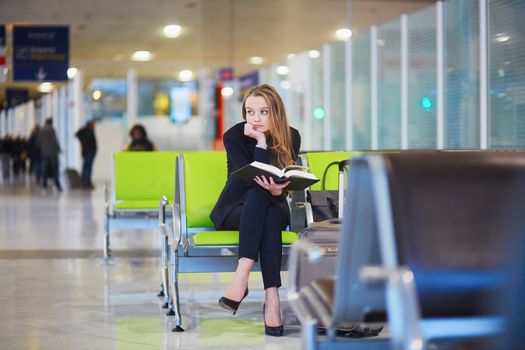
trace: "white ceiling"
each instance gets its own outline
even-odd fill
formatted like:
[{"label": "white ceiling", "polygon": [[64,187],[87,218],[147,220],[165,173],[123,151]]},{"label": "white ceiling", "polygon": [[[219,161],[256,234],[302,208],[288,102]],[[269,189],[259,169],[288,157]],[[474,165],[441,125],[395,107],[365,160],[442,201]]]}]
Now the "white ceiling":
[{"label": "white ceiling", "polygon": [[[248,63],[249,56],[262,56],[265,63],[284,61],[288,53],[299,52],[319,47],[323,43],[335,40],[335,29],[351,26],[354,34],[373,25],[393,19],[403,13],[410,13],[434,3],[432,0],[224,0],[65,0],[0,0],[0,23],[57,24],[70,26],[71,46],[71,65],[82,69],[86,75],[86,82],[95,77],[124,77],[128,68],[135,67],[140,77],[175,77],[181,69],[197,70],[203,67],[209,67],[212,73],[217,67],[234,66],[238,75],[258,68]],[[180,24],[183,29],[179,38],[169,39],[162,35],[162,26],[173,23]],[[131,62],[130,57],[135,50],[151,50],[155,56],[152,62]]]}]

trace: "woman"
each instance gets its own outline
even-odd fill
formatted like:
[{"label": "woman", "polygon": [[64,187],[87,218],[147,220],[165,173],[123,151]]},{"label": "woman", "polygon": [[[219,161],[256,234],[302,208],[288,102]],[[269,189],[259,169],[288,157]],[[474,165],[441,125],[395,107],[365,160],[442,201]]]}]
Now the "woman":
[{"label": "woman", "polygon": [[248,286],[249,274],[254,264],[259,258],[265,291],[265,301],[263,309],[265,325],[265,335],[282,336],[283,330],[278,289],[281,285],[280,272],[282,253],[281,230],[285,229],[289,222],[289,211],[284,188],[290,183],[277,184],[263,176],[257,177],[250,184],[230,176],[231,173],[254,161],[271,164],[280,168],[293,164],[298,154],[300,146],[300,135],[296,129],[289,127],[283,103],[275,89],[265,84],[250,89],[245,95],[242,106],[243,122],[236,124],[224,134],[224,144],[227,154],[228,180],[210,216],[217,230],[239,230],[239,259],[235,275],[224,297],[220,298],[219,303],[223,308],[231,311],[235,314],[241,302],[248,294]]},{"label": "woman", "polygon": [[156,150],[155,145],[148,139],[146,131],[143,125],[139,124],[135,124],[130,130],[129,134],[132,139],[130,143],[125,150],[130,151],[152,151]]}]

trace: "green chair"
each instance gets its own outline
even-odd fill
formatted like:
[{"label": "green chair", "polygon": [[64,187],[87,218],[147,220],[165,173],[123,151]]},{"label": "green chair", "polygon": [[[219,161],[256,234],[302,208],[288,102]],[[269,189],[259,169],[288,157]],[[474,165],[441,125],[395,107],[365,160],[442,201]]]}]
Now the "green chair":
[{"label": "green chair", "polygon": [[105,211],[106,217],[104,247],[104,256],[107,260],[111,256],[110,243],[110,231],[115,228],[158,228],[159,199],[166,193],[174,194],[175,162],[178,151],[158,152],[122,152],[113,154],[112,171],[112,181],[105,188]]},{"label": "green chair", "polygon": [[[179,272],[226,272],[235,271],[238,258],[238,251],[239,231],[215,231],[209,216],[227,180],[227,172],[226,153],[222,151],[207,151],[205,152],[187,152],[177,156],[175,201],[171,206],[172,215],[173,239],[171,243],[171,285],[170,305],[175,315],[176,326],[172,331],[183,331],[179,302],[178,276]],[[283,252],[287,254],[290,245],[298,238],[296,232],[282,231]],[[286,256],[284,256],[282,266],[286,267]],[[258,263],[254,269],[259,269]]]},{"label": "green chair", "polygon": [[165,307],[167,307],[169,282],[168,265],[169,250],[167,236],[165,232],[164,207],[159,205],[159,199],[166,194],[171,194],[172,201],[175,185],[175,166],[176,156],[181,152],[175,151],[149,152],[127,152],[123,151],[113,154],[112,173],[112,180],[110,184],[106,184],[105,193],[105,210],[106,214],[104,248],[104,257],[106,261],[111,257],[110,241],[110,231],[115,228],[139,228],[152,229],[157,228],[160,221],[161,239],[161,287],[158,295],[165,298]]}]

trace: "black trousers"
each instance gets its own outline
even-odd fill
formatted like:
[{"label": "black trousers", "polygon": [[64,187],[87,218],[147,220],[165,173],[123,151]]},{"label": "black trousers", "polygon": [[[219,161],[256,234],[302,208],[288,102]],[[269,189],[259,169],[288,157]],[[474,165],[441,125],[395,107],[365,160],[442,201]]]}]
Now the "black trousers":
[{"label": "black trousers", "polygon": [[288,216],[285,214],[288,209],[286,203],[279,203],[270,192],[260,187],[253,186],[246,194],[244,202],[232,210],[226,218],[221,229],[226,230],[240,230],[239,245],[239,258],[243,257],[258,261],[258,256],[260,259],[260,263],[263,280],[264,288],[277,287],[281,286],[280,272],[282,256],[282,239],[281,232],[288,224]]}]

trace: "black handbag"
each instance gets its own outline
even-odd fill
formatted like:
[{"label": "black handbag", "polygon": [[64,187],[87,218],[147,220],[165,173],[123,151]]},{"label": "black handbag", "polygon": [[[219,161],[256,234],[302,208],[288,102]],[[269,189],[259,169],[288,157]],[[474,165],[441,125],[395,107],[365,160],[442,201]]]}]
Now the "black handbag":
[{"label": "black handbag", "polygon": [[339,203],[339,190],[326,190],[325,188],[326,177],[330,168],[335,166],[346,171],[349,165],[349,160],[344,160],[342,161],[335,161],[328,164],[324,171],[322,178],[322,190],[316,191],[308,191],[307,195],[307,199],[310,203],[312,207],[312,211],[314,222],[318,222],[339,217],[338,213]]}]

